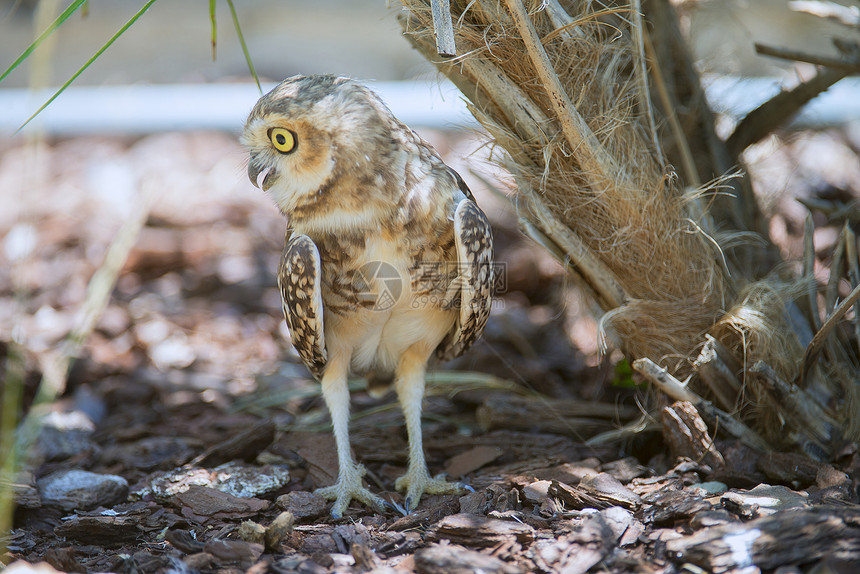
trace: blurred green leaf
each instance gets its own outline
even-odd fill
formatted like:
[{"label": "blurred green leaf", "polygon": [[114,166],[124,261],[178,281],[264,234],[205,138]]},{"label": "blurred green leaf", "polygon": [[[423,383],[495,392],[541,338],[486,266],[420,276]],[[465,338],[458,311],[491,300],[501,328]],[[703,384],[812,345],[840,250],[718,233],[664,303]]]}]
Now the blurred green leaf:
[{"label": "blurred green leaf", "polygon": [[209,11],[211,26],[211,34],[212,56],[214,62],[216,58],[217,28],[216,19],[216,0],[209,0]]},{"label": "blurred green leaf", "polygon": [[612,383],[613,386],[625,388],[635,388],[637,385],[633,378],[633,370],[626,358],[622,358],[614,367],[614,375]]},{"label": "blurred green leaf", "polygon": [[48,37],[74,13],[81,5],[85,4],[87,0],[76,0],[66,8],[27,48],[0,76],[0,83],[15,69]]},{"label": "blurred green leaf", "polygon": [[[19,131],[31,121],[52,102],[82,73],[105,51],[155,3],[157,0],[148,0],[139,11],[132,16],[85,64],[79,69],[33,114],[16,130]],[[75,0],[79,6],[84,0]]]},{"label": "blurred green leaf", "polygon": [[230,9],[239,40],[248,65],[250,71],[255,80],[261,94],[262,94],[262,90],[259,79],[254,67],[242,33],[241,29],[235,9],[232,0],[227,0],[227,3]]}]

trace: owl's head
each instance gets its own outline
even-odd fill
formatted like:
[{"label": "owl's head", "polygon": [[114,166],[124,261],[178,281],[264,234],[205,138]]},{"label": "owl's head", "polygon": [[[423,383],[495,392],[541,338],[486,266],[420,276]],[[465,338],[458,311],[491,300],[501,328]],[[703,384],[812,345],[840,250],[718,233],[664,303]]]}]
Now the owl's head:
[{"label": "owl's head", "polygon": [[245,125],[241,141],[250,153],[248,175],[253,185],[271,193],[283,213],[290,213],[304,195],[316,193],[344,171],[366,169],[376,153],[375,148],[390,142],[390,136],[386,136],[388,110],[372,92],[360,84],[347,78],[328,75],[296,76],[286,79],[259,100],[253,108]]}]

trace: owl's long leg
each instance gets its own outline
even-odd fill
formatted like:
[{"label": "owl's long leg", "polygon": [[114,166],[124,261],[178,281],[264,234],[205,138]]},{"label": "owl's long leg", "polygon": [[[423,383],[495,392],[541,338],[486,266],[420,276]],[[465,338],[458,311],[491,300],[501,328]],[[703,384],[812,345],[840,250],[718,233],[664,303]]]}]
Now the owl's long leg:
[{"label": "owl's long leg", "polygon": [[362,485],[362,478],[366,472],[363,466],[354,462],[351,452],[349,438],[349,406],[350,398],[347,384],[348,366],[346,360],[331,359],[322,377],[322,393],[331,416],[339,463],[338,479],[335,485],[315,490],[316,494],[335,501],[331,513],[334,518],[340,518],[353,498],[371,507],[378,512],[383,512],[385,502]]},{"label": "owl's long leg", "polygon": [[409,442],[409,460],[407,473],[396,480],[394,487],[398,490],[406,489],[405,507],[408,513],[417,506],[423,494],[459,494],[464,492],[465,488],[463,484],[447,482],[441,475],[431,478],[426,463],[423,448],[421,421],[422,403],[425,385],[426,364],[432,350],[419,343],[409,348],[402,356],[396,372],[395,387],[405,419]]}]

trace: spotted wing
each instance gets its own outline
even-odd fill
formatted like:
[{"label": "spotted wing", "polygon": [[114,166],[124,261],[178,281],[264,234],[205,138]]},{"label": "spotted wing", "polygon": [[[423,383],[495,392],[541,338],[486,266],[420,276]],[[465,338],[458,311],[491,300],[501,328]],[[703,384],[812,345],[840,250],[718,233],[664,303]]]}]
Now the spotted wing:
[{"label": "spotted wing", "polygon": [[287,240],[281,259],[278,272],[278,284],[282,295],[283,309],[293,344],[299,355],[314,376],[319,379],[325,366],[327,358],[325,345],[323,315],[323,304],[321,290],[321,270],[320,255],[316,245],[307,235],[295,234]]},{"label": "spotted wing", "polygon": [[493,275],[493,242],[491,228],[485,215],[471,198],[461,199],[457,206],[454,217],[455,242],[458,261],[458,276],[456,280],[460,288],[460,300],[459,315],[454,326],[436,350],[436,355],[446,361],[462,354],[476,341],[483,331],[490,313],[492,299]]}]

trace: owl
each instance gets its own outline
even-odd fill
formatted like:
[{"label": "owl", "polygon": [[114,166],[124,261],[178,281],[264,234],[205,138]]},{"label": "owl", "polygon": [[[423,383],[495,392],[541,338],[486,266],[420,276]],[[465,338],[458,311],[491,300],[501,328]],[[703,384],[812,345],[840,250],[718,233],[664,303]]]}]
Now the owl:
[{"label": "owl", "polygon": [[349,373],[367,376],[370,391],[392,382],[404,415],[409,444],[407,473],[395,482],[396,490],[405,490],[405,510],[414,510],[423,494],[462,493],[463,485],[429,475],[422,446],[421,415],[427,365],[434,356],[443,360],[459,356],[480,337],[490,313],[493,278],[493,243],[490,225],[462,178],[423,139],[393,116],[377,95],[363,85],[343,76],[291,76],[258,100],[244,126],[242,142],[249,152],[248,175],[252,183],[269,194],[288,221],[286,242],[277,274],[284,312],[294,347],[320,385],[332,421],[339,465],[337,482],[316,492],[334,502],[331,515],[339,518],[354,499],[380,512],[387,504],[363,485],[364,468],[352,458],[349,440]]}]

